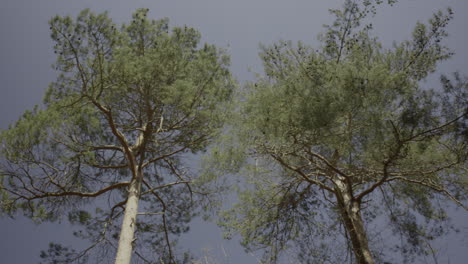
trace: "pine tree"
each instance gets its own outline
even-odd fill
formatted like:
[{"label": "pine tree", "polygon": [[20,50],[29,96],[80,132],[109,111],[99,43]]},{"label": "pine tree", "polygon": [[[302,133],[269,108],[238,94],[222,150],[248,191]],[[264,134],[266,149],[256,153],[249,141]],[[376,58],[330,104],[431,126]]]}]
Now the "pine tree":
[{"label": "pine tree", "polygon": [[[65,256],[61,261],[69,263],[86,255],[92,249],[102,249],[98,252],[117,252],[116,263],[129,263],[133,252],[143,260],[174,263],[181,258],[173,251],[176,235],[188,230],[188,223],[199,207],[204,192],[203,181],[184,166],[190,154],[203,151],[222,126],[225,104],[230,98],[234,83],[228,70],[229,58],[223,50],[208,44],[200,45],[200,32],[188,26],[169,28],[167,19],[153,20],[147,17],[148,9],[138,9],[132,16],[131,23],[117,27],[106,13],[97,14],[85,9],[76,18],[56,16],[49,21],[57,61],[54,67],[59,73],[57,80],[51,84],[45,96],[44,104],[26,112],[16,123],[0,133],[1,149],[1,207],[3,212],[12,215],[20,211],[37,222],[60,219],[67,215],[71,222],[83,226],[76,235],[91,241],[92,245],[83,252],[78,253],[52,243],[49,253],[44,252],[42,257]],[[62,255],[53,252],[64,251]]]},{"label": "pine tree", "polygon": [[[270,46],[262,46],[260,55],[266,72],[244,88],[240,96],[237,117],[230,128],[233,135],[230,145],[226,143],[222,148],[239,159],[226,164],[231,169],[240,167],[240,174],[246,175],[247,188],[239,191],[239,203],[223,214],[222,225],[226,228],[228,237],[238,231],[243,239],[243,245],[249,250],[264,249],[267,263],[277,262],[280,252],[286,251],[299,257],[302,263],[344,263],[352,255],[356,264],[383,263],[394,255],[393,250],[402,253],[403,261],[412,263],[413,257],[433,253],[430,242],[445,232],[448,219],[446,210],[450,201],[467,210],[462,203],[467,197],[466,173],[468,141],[468,81],[456,73],[452,79],[442,75],[442,89],[429,89],[420,81],[435,71],[437,63],[450,57],[452,53],[442,43],[447,34],[445,29],[452,16],[452,11],[436,12],[428,24],[417,23],[411,39],[385,49],[372,34],[372,25],[363,23],[382,1],[346,1],[343,9],[331,11],[337,18],[320,37],[322,45],[316,48],[300,43],[295,45],[287,41],[280,41]],[[383,248],[379,247],[378,236],[370,227],[383,224],[392,228],[379,230],[385,237]],[[215,160],[222,160],[226,156],[214,153]]]}]

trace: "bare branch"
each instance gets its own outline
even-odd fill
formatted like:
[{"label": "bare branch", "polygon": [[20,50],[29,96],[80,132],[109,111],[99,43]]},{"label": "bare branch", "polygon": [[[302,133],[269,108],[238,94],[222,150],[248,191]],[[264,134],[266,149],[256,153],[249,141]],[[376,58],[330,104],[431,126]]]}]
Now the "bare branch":
[{"label": "bare branch", "polygon": [[[164,230],[166,243],[168,247],[169,255],[170,260],[173,260],[172,246],[171,248],[169,237],[167,225],[166,216],[167,207],[164,201],[156,192],[152,191],[151,192],[160,202],[163,208],[162,216],[163,220],[163,228]],[[150,185],[143,180],[143,182],[148,188],[153,189]]]},{"label": "bare branch", "polygon": [[334,193],[335,191],[331,188],[324,184],[323,182],[312,179],[305,174],[303,172],[300,168],[294,168],[296,167],[290,165],[278,156],[273,154],[270,154],[270,156],[276,160],[284,167],[299,174],[303,179],[312,184],[314,184],[325,190],[330,191],[328,192]]},{"label": "bare branch", "polygon": [[306,148],[304,149],[306,152],[306,153],[321,160],[323,162],[332,170],[342,176],[348,178],[350,178],[350,175],[347,174],[342,171],[335,166],[327,159],[321,155]]},{"label": "bare branch", "polygon": [[111,110],[105,107],[98,102],[92,98],[88,96],[89,98],[92,102],[106,117],[108,121],[108,123],[111,128],[112,133],[116,136],[122,146],[125,153],[130,164],[130,168],[132,171],[133,177],[136,177],[137,173],[136,169],[136,165],[135,158],[131,149],[131,147],[128,143],[125,137],[120,130],[117,129],[115,122],[113,118]]},{"label": "bare branch", "polygon": [[129,166],[128,164],[116,165],[109,165],[93,164],[89,164],[90,166],[101,169],[119,169],[128,168]]},{"label": "bare branch", "polygon": [[153,193],[156,190],[164,188],[175,185],[180,184],[187,184],[192,182],[190,181],[176,181],[178,182],[174,182],[162,185],[155,187],[152,188],[142,193],[141,196],[145,195],[149,193]]},{"label": "bare branch", "polygon": [[403,140],[406,141],[406,142],[414,140],[419,137],[424,136],[429,136],[433,135],[430,133],[435,133],[439,130],[451,125],[459,120],[464,117],[468,115],[468,111],[450,121],[443,124],[437,127],[429,129],[425,131],[419,133],[410,137],[410,138]]},{"label": "bare branch", "polygon": [[468,211],[468,207],[466,206],[459,200],[447,190],[444,186],[433,183],[428,180],[421,180],[409,179],[405,177],[401,176],[395,176],[397,177],[392,177],[387,180],[387,182],[399,180],[410,183],[421,185],[425,187],[429,188],[435,191],[443,194],[453,201],[459,206]]},{"label": "bare branch", "polygon": [[127,186],[131,183],[129,182],[120,182],[107,187],[95,192],[91,193],[78,192],[74,191],[56,192],[57,193],[51,192],[42,192],[42,194],[36,194],[32,197],[30,197],[22,196],[23,199],[29,200],[33,200],[50,197],[59,197],[68,196],[89,197],[96,197],[106,192],[119,188]]},{"label": "bare branch", "polygon": [[179,179],[181,183],[185,183],[186,186],[190,193],[190,197],[192,204],[193,202],[193,191],[190,185],[191,181],[184,181],[183,177],[180,174],[177,170],[177,169],[171,161],[167,159],[164,159],[164,160],[169,166],[171,170]]},{"label": "bare branch", "polygon": [[137,215],[161,215],[165,214],[162,212],[158,212],[160,213],[137,213]]}]

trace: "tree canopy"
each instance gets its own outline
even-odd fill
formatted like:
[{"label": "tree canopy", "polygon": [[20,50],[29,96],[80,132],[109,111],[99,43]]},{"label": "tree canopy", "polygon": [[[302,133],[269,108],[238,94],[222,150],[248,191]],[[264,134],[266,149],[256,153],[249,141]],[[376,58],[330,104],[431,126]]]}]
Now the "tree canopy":
[{"label": "tree canopy", "polygon": [[204,151],[211,139],[219,133],[226,110],[224,103],[228,101],[235,85],[228,70],[229,58],[222,49],[209,44],[200,45],[200,32],[187,26],[170,28],[167,19],[153,20],[148,18],[148,9],[138,9],[132,16],[132,21],[119,27],[105,13],[95,14],[86,8],[76,18],[55,16],[49,22],[57,60],[54,66],[59,74],[57,80],[51,83],[44,98],[44,104],[24,113],[18,121],[0,134],[1,150],[1,210],[12,216],[18,211],[38,221],[54,221],[67,214],[70,222],[82,227],[75,235],[91,241],[92,245],[84,251],[78,253],[51,243],[51,249],[42,255],[46,260],[58,255],[63,258],[50,260],[68,263],[81,257],[93,250],[108,257],[118,249],[119,255],[116,263],[129,263],[133,251],[144,262],[164,261],[169,264],[185,258],[173,250],[176,236],[188,230],[188,223],[201,204],[201,199],[208,194],[202,179],[185,165],[188,161],[188,154]]},{"label": "tree canopy", "polygon": [[[453,17],[452,9],[436,12],[427,23],[417,23],[409,39],[385,48],[375,35],[370,21],[384,0],[346,0],[342,9],[330,10],[335,19],[319,37],[320,46],[283,41],[261,46],[260,56],[265,72],[238,90],[229,72],[229,57],[224,50],[209,44],[201,44],[201,34],[190,26],[170,27],[168,19],[153,20],[148,17],[148,9],[136,9],[129,23],[118,26],[105,13],[99,14],[84,9],[76,18],[57,16],[50,20],[51,37],[55,44],[57,79],[51,83],[42,104],[23,114],[16,123],[0,133],[0,211],[12,217],[21,213],[37,222],[67,219],[78,229],[73,235],[91,242],[88,248],[76,250],[51,242],[48,250],[40,253],[44,263],[88,263],[116,259],[116,263],[150,263],[199,263],[177,249],[177,236],[189,230],[189,223],[211,200],[213,192],[209,183],[221,174],[232,189],[238,191],[238,202],[221,214],[220,222],[228,238],[240,234],[243,246],[249,251],[261,249],[264,254],[263,263],[289,262],[308,263],[412,263],[418,258],[438,258],[432,243],[452,230],[448,212],[454,207],[467,211],[468,79],[457,73],[440,76],[440,87],[433,89],[423,80],[435,72],[439,63],[454,55],[444,43],[447,25]],[[211,154],[201,174],[193,169],[193,155],[209,150]],[[216,262],[211,257],[205,256],[204,262]],[[245,176],[244,180],[235,179],[236,174]]]},{"label": "tree canopy", "polygon": [[[386,263],[392,261],[411,263],[418,256],[435,255],[430,242],[447,232],[448,226],[447,204],[451,202],[466,210],[467,187],[468,107],[468,80],[456,72],[453,77],[441,76],[441,88],[433,89],[425,86],[422,80],[435,71],[438,63],[449,58],[453,54],[442,42],[447,35],[446,27],[453,14],[451,9],[436,12],[427,24],[417,23],[410,39],[385,49],[373,34],[372,24],[366,22],[376,7],[369,2],[346,1],[343,9],[330,11],[337,19],[320,36],[320,47],[312,47],[300,42],[296,45],[289,41],[282,41],[261,47],[260,57],[264,66],[264,74],[259,74],[255,82],[248,83],[239,94],[237,114],[229,128],[233,136],[223,147],[235,162],[230,161],[219,168],[239,169],[239,173],[246,176],[246,187],[239,190],[239,202],[224,213],[221,222],[229,236],[240,233],[247,250],[264,249],[266,263],[277,262],[281,252],[286,252],[287,258],[297,257],[299,263]],[[226,156],[213,151],[214,160],[221,163]]]}]

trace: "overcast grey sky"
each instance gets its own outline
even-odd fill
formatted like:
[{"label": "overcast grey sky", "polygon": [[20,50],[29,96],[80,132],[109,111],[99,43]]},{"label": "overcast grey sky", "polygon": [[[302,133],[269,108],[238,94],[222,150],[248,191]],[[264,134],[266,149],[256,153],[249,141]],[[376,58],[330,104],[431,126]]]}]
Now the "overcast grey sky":
[{"label": "overcast grey sky", "polygon": [[[96,12],[109,11],[109,16],[119,23],[129,21],[131,14],[136,8],[145,7],[150,9],[150,17],[157,19],[168,16],[171,25],[187,25],[197,28],[202,33],[203,41],[227,48],[232,58],[232,72],[240,82],[253,79],[253,75],[248,69],[254,72],[261,72],[261,64],[257,55],[259,42],[268,44],[280,39],[296,41],[300,40],[312,45],[317,45],[316,35],[322,30],[322,24],[329,23],[334,19],[326,10],[341,6],[344,0],[142,0],[2,0],[0,10],[0,129],[5,129],[10,123],[14,122],[23,111],[41,103],[43,94],[49,83],[55,79],[55,73],[50,66],[55,60],[52,48],[53,44],[49,37],[49,28],[47,21],[56,14],[76,16],[83,8],[90,8]],[[393,42],[408,38],[416,21],[425,21],[437,10],[451,6],[455,13],[455,18],[448,28],[450,34],[447,43],[457,54],[452,59],[440,65],[439,70],[447,73],[459,70],[468,76],[468,15],[468,0],[401,0],[395,7],[385,7],[380,10],[374,22],[375,32],[387,47]],[[74,240],[67,225],[49,224],[38,226],[33,225],[30,220],[19,217],[15,220],[0,218],[0,263],[37,263],[40,250],[45,249],[51,240],[68,244],[84,245]],[[200,220],[183,240],[183,246],[189,247],[195,252],[205,248],[210,248],[215,252],[220,252],[224,249],[229,257],[229,263],[256,263],[255,257],[244,253],[236,241],[222,241],[219,229],[213,224],[204,224]],[[452,263],[461,263],[468,258],[467,241],[443,241],[440,246],[442,253],[441,263],[446,263],[449,255]],[[466,211],[454,215],[466,236],[468,218]],[[425,83],[430,86],[436,86],[437,77],[433,77]]]}]

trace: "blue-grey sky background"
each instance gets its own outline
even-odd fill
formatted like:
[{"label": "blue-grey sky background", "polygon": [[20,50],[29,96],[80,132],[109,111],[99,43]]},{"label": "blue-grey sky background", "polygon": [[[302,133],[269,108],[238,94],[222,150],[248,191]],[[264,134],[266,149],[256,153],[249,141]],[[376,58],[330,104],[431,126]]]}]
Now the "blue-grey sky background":
[{"label": "blue-grey sky background", "polygon": [[[6,129],[10,123],[14,122],[24,110],[30,109],[36,104],[40,104],[45,90],[50,82],[54,80],[56,75],[51,66],[55,59],[49,34],[48,20],[56,14],[76,16],[83,8],[90,8],[95,12],[109,11],[109,16],[119,23],[130,21],[131,13],[138,7],[150,8],[150,17],[156,19],[168,17],[171,25],[181,26],[185,24],[196,28],[201,32],[203,41],[227,48],[232,58],[232,73],[241,83],[253,79],[253,72],[262,72],[261,63],[257,55],[259,43],[269,44],[280,39],[296,41],[300,40],[311,45],[318,45],[317,34],[321,32],[324,24],[330,23],[334,18],[328,13],[328,8],[337,8],[345,1],[341,0],[141,0],[1,0],[0,12],[0,129]],[[441,64],[439,68],[439,73],[448,73],[458,70],[463,74],[468,75],[468,0],[402,0],[393,7],[381,7],[373,22],[376,34],[386,47],[390,47],[393,41],[399,41],[409,38],[416,21],[427,21],[433,12],[451,6],[455,13],[455,18],[448,27],[449,36],[446,43],[456,53],[452,59]],[[0,218],[0,263],[11,264],[38,263],[40,250],[45,249],[50,241],[60,242],[66,245],[85,245],[72,237],[69,225],[55,223],[36,226],[28,219],[19,216],[15,219]],[[223,263],[258,263],[254,256],[244,253],[237,240],[230,241],[222,240],[220,230],[213,224],[196,220],[191,232],[182,236],[182,246],[202,255],[202,249],[207,249],[221,256]],[[463,264],[468,258],[468,239],[457,240],[450,238],[438,242],[440,263]],[[452,213],[464,236],[468,236],[468,213],[459,211]],[[424,84],[433,87],[437,87],[438,74],[428,79]]]}]

